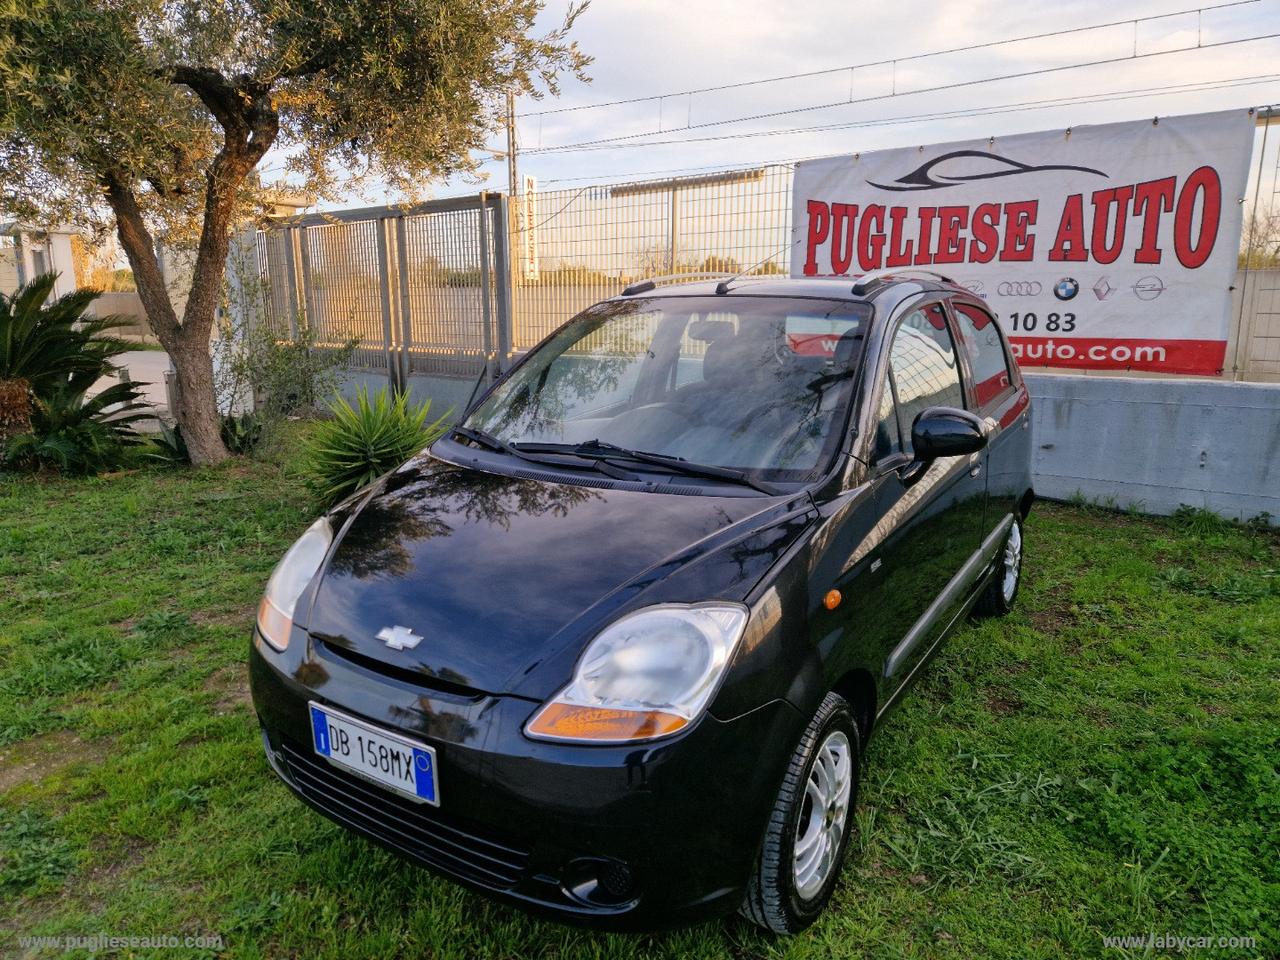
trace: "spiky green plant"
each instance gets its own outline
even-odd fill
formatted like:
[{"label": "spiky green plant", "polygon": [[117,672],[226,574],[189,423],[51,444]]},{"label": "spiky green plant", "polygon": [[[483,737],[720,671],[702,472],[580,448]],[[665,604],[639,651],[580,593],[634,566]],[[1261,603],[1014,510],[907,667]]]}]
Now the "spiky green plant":
[{"label": "spiky green plant", "polygon": [[319,424],[307,446],[307,486],[318,501],[327,506],[336,503],[395,467],[437,439],[444,431],[450,410],[432,422],[427,422],[431,400],[416,406],[410,405],[407,395],[389,396],[385,387],[370,398],[367,388],[360,388],[354,407],[340,396],[329,406],[333,418]]}]

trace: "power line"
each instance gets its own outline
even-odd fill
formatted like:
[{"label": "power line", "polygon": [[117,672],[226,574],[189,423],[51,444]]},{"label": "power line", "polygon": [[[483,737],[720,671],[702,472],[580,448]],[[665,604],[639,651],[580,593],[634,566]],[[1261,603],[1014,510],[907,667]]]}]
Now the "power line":
[{"label": "power line", "polygon": [[[1141,60],[1186,52],[1224,47],[1280,37],[1280,32],[1141,54],[1134,54],[1053,67],[1047,67],[988,77],[949,83],[880,95],[804,106],[715,121],[687,125],[679,130],[695,130],[774,118],[798,113],[809,112],[921,94],[955,90],[961,88],[1014,79],[1025,79],[1069,70]],[[527,155],[570,151],[605,145],[620,144],[672,131],[659,130],[526,150]]]},{"label": "power line", "polygon": [[1256,3],[1260,0],[1232,0],[1227,2],[1155,15],[1113,21],[1081,27],[1069,28],[994,41],[989,41],[887,59],[755,80],[737,82],[691,89],[664,94],[657,94],[582,105],[550,108],[522,114],[527,118],[650,102],[798,79],[835,74],[878,66],[884,66],[957,53],[972,51],[1016,43],[1062,36],[1126,25],[1136,26],[1141,23]]},{"label": "power line", "polygon": [[840,130],[867,128],[1028,111],[1080,104],[1137,99],[1142,97],[1184,94],[1280,81],[1280,73],[1255,76],[1123,90],[1048,99],[1020,101],[984,107],[965,108],[905,116],[763,131],[749,131],[700,137],[600,145],[580,148],[577,152],[590,152],[642,147],[675,145],[776,136],[784,136]]}]

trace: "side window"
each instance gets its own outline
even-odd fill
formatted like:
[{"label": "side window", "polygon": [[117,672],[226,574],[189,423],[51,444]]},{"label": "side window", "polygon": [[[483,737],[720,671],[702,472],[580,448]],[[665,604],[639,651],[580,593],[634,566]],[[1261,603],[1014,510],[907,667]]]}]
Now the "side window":
[{"label": "side window", "polygon": [[1007,391],[1013,383],[1004,344],[995,320],[983,310],[971,304],[954,303],[953,307],[958,322],[959,336],[973,375],[975,399],[980,407],[984,407]]},{"label": "side window", "polygon": [[908,454],[914,453],[911,443],[911,428],[917,416],[928,407],[941,405],[962,408],[964,404],[957,354],[940,308],[935,307],[914,311],[905,318],[895,334],[890,353],[890,365],[897,390],[903,449]]},{"label": "side window", "polygon": [[884,382],[878,413],[875,436],[874,458],[876,462],[882,461],[902,451],[900,427],[894,395],[892,380],[892,371],[889,371]]}]

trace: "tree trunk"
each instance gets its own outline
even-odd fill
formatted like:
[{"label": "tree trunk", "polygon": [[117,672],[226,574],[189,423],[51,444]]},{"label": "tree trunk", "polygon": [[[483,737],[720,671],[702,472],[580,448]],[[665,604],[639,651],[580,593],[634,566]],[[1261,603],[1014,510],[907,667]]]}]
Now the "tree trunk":
[{"label": "tree trunk", "polygon": [[194,465],[206,465],[220,462],[231,456],[221,438],[220,422],[213,385],[212,362],[208,345],[217,301],[199,305],[207,308],[193,312],[189,301],[184,324],[179,323],[166,287],[153,242],[131,190],[118,178],[108,175],[105,179],[108,200],[116,216],[117,232],[133,272],[138,292],[150,326],[173,361],[177,373],[178,401],[173,412]]},{"label": "tree trunk", "polygon": [[8,380],[0,379],[0,443],[12,437],[30,431],[32,407],[29,383],[23,378]]},{"label": "tree trunk", "polygon": [[204,217],[183,319],[179,323],[163,280],[153,242],[127,176],[108,171],[103,178],[109,202],[116,216],[118,233],[137,280],[138,291],[152,329],[171,356],[177,372],[178,394],[176,417],[194,465],[217,463],[230,455],[221,437],[209,346],[230,243],[231,222],[238,192],[246,177],[270,147],[278,134],[279,118],[271,104],[270,87],[255,82],[236,86],[215,70],[179,65],[168,72],[170,81],[189,87],[205,104],[224,131],[223,144],[206,173]]},{"label": "tree trunk", "polygon": [[213,370],[207,335],[194,337],[184,324],[170,353],[176,369],[177,391],[175,416],[181,427],[182,435],[193,464],[210,464],[226,459],[229,455],[221,436],[221,418],[217,409],[213,381]]}]

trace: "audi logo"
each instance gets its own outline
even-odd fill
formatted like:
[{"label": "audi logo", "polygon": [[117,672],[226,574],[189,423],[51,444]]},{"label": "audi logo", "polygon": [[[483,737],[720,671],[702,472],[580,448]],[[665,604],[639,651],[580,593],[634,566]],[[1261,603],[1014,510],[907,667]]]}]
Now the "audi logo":
[{"label": "audi logo", "polygon": [[1037,281],[1003,281],[997,287],[997,294],[1001,296],[1036,296],[1042,292],[1042,284]]}]

